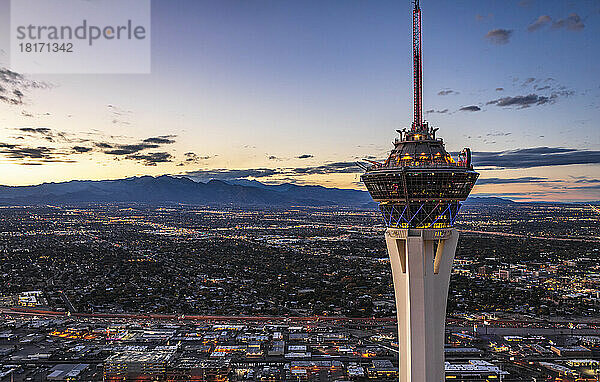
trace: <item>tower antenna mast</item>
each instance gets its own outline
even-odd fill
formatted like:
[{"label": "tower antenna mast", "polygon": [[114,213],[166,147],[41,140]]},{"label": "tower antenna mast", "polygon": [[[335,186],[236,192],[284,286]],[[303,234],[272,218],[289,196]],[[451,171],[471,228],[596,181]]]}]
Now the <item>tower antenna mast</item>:
[{"label": "tower antenna mast", "polygon": [[412,131],[419,131],[423,130],[423,117],[422,94],[422,59],[421,36],[421,10],[419,4],[419,0],[414,0],[413,19],[413,66],[414,106],[414,120],[412,126]]}]

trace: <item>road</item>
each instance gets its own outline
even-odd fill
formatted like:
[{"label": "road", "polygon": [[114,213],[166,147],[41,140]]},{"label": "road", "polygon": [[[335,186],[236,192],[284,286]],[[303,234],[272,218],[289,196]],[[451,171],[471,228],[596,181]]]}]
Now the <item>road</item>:
[{"label": "road", "polygon": [[[183,315],[149,314],[105,313],[71,313],[47,310],[40,310],[16,307],[12,308],[0,307],[0,314],[5,315],[55,317],[113,319],[183,321],[230,321],[253,322],[281,321],[294,322],[347,322],[360,324],[364,326],[373,325],[378,326],[387,324],[396,325],[396,317],[390,317],[374,318],[376,317],[359,318],[336,316],[232,316],[206,315]],[[574,329],[574,333],[599,335],[600,321],[593,321],[588,318],[549,321],[537,319],[525,319],[499,318],[497,319],[487,319],[489,329],[495,327],[499,335],[501,332],[520,331],[532,334],[539,330],[549,330],[556,334],[564,334],[571,333],[570,325],[585,324],[586,328]],[[448,318],[447,323],[448,327],[462,328],[470,331],[476,325],[483,330],[484,324],[482,319],[475,320],[458,318]]]},{"label": "road", "polygon": [[592,238],[593,239],[575,238],[554,237],[534,236],[503,232],[492,231],[488,231],[470,230],[462,229],[458,232],[465,233],[470,233],[484,235],[511,237],[534,239],[546,240],[555,241],[568,241],[587,242],[600,243],[600,239]]},{"label": "road", "polygon": [[334,316],[304,316],[300,317],[296,316],[228,316],[206,315],[178,315],[156,314],[99,313],[70,313],[47,310],[41,310],[25,308],[0,308],[0,314],[30,316],[53,317],[89,318],[112,319],[138,319],[161,320],[204,321],[267,321],[316,322],[333,322],[337,321],[354,322],[365,324],[371,323],[375,324],[388,323],[395,323],[396,319],[392,317],[376,318],[358,318]]}]

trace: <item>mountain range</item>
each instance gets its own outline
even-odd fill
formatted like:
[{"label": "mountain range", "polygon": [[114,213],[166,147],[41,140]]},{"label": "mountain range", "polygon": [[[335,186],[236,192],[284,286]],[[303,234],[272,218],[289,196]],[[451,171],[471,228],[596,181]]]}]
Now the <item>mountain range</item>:
[{"label": "mountain range", "polygon": [[[335,206],[353,208],[378,208],[366,191],[306,185],[302,186],[288,183],[276,185],[269,185],[253,180],[211,180],[205,183],[194,181],[188,178],[164,175],[159,177],[145,176],[113,180],[78,180],[56,183],[46,183],[30,186],[0,186],[0,205],[24,205],[73,204],[133,202],[154,204],[169,203],[177,203],[216,206],[262,207],[269,206],[279,207],[300,206]],[[506,205],[518,203],[511,200],[497,197],[483,197],[471,196],[465,203],[473,205]]]},{"label": "mountain range", "polygon": [[77,180],[58,183],[47,183],[31,186],[0,186],[0,205],[27,205],[125,202],[156,203],[175,203],[211,205],[258,206],[336,206],[371,208],[376,206],[367,192],[358,190],[327,188],[320,186],[301,186],[292,184],[268,185],[255,181],[247,181],[239,180],[226,182],[218,180],[212,180],[206,183],[196,182],[188,178],[163,175],[156,177],[149,176],[135,177],[117,180],[81,181]]}]

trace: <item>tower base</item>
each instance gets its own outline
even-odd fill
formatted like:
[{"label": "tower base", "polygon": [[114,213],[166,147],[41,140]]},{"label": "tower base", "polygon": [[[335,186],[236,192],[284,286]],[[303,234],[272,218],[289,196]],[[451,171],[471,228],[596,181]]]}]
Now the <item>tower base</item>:
[{"label": "tower base", "polygon": [[399,373],[399,382],[439,382],[445,380],[444,349],[445,320],[448,289],[452,265],[459,236],[455,229],[401,229],[387,228],[385,236],[390,259],[395,293],[398,327]]}]

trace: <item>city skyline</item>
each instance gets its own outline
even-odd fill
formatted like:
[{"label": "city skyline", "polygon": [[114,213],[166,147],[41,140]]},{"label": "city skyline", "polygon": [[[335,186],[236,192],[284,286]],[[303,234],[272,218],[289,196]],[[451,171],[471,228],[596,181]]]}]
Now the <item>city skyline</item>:
[{"label": "city skyline", "polygon": [[[148,75],[27,75],[10,71],[6,27],[0,42],[0,123],[0,167],[4,185],[25,185],[81,179],[112,179],[143,175],[185,175],[197,180],[246,178],[267,182],[287,182],[362,189],[356,160],[386,158],[396,129],[411,126],[412,75],[410,35],[410,2],[288,2],[182,2],[176,7],[164,1],[152,2],[152,73]],[[498,196],[521,200],[583,201],[600,199],[600,134],[596,124],[600,111],[600,83],[596,77],[600,49],[593,41],[599,30],[600,4],[590,1],[563,2],[555,1],[467,2],[455,4],[427,0],[421,4],[424,10],[424,92],[425,118],[439,129],[449,151],[456,153],[466,145],[474,151],[474,164],[482,174],[472,194],[476,196]],[[3,25],[8,25],[7,0],[0,3]]]},{"label": "city skyline", "polygon": [[[169,359],[145,378],[164,381],[213,380],[187,377],[173,378],[173,373],[213,373],[219,369],[224,381],[259,380],[267,373],[271,380],[297,380],[292,373],[306,373],[303,380],[398,381],[400,371],[393,283],[379,212],[372,209],[345,211],[329,207],[258,208],[210,207],[182,203],[159,207],[136,203],[95,203],[84,206],[47,205],[3,207],[1,220],[3,289],[0,295],[0,376],[7,380],[42,380],[80,370],[80,381],[122,379],[125,371],[135,380],[141,361]],[[459,381],[480,373],[508,382],[577,380],[555,372],[561,370],[593,382],[600,367],[599,352],[600,267],[597,260],[600,249],[600,228],[596,212],[584,205],[510,204],[465,204],[456,224],[461,231],[449,287],[444,345],[444,370],[449,378]]]}]

